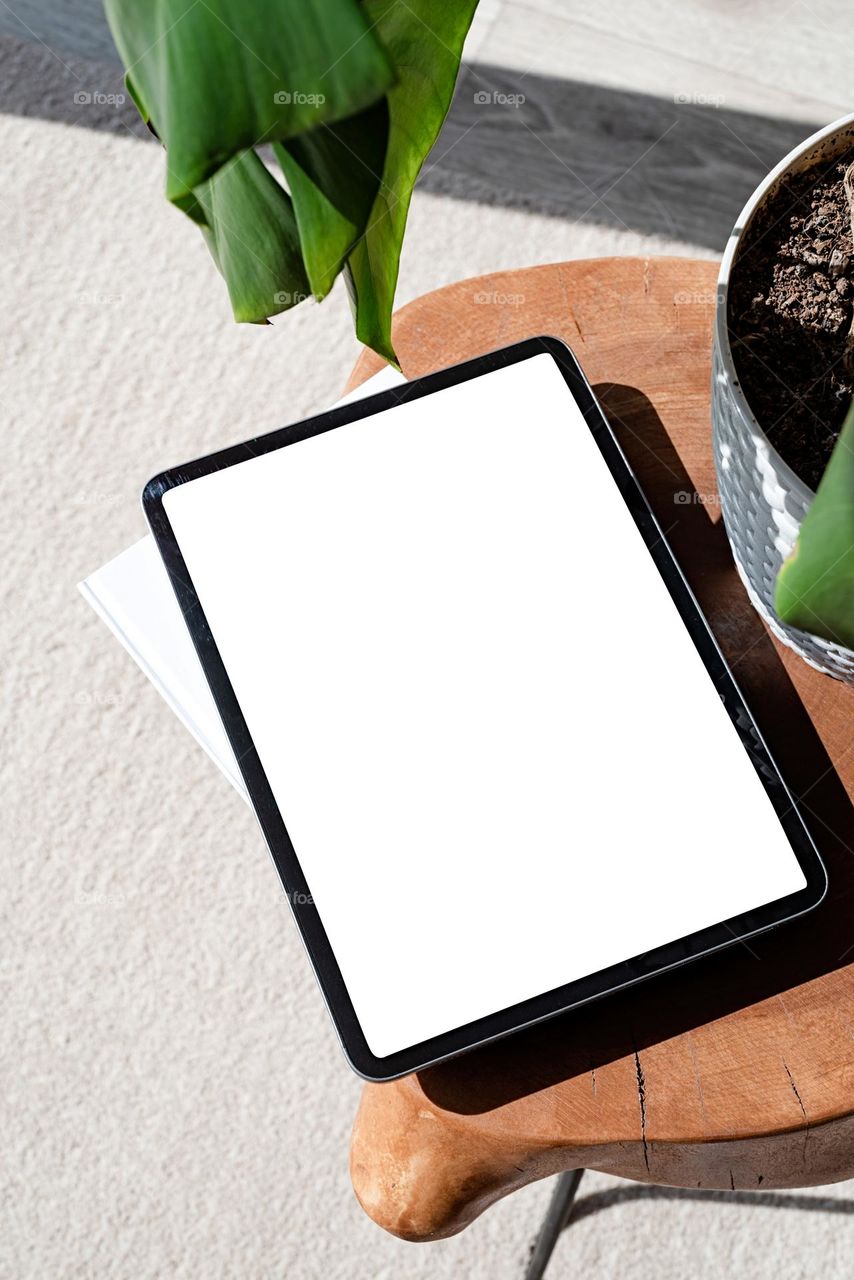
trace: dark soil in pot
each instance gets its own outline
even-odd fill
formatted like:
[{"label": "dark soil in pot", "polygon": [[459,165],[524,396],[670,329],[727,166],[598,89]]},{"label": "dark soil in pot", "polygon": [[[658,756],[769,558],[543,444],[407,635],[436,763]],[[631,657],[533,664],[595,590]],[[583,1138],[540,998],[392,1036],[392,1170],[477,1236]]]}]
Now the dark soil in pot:
[{"label": "dark soil in pot", "polygon": [[826,163],[790,177],[756,214],[747,232],[732,271],[728,316],[732,352],[737,373],[751,411],[783,459],[811,488],[817,488],[854,394],[854,362],[848,356],[854,312],[854,249],[849,202],[842,179],[854,156],[854,150],[830,165]]}]

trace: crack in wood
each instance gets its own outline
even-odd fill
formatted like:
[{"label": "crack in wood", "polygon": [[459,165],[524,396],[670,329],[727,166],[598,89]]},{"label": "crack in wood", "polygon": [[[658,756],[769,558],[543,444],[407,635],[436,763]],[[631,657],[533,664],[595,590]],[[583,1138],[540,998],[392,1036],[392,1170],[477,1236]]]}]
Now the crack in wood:
[{"label": "crack in wood", "polygon": [[807,1125],[810,1125],[805,1108],[798,1090],[791,1072],[786,1062],[783,1060],[783,1065],[789,1080],[792,1089]]},{"label": "crack in wood", "polygon": [[808,1147],[811,1125],[804,1105],[791,1072],[785,1060],[783,1060],[783,1065],[789,1080],[792,1089],[802,1113],[805,1122],[804,1133],[804,1140],[802,1154],[802,1160],[805,1167],[808,1163]]},{"label": "crack in wood", "polygon": [[636,1071],[638,1096],[640,1110],[641,1136],[645,1165],[648,1172],[650,1171],[649,1148],[646,1135],[646,1093],[645,1078],[638,1052],[636,1050],[634,1054]]}]

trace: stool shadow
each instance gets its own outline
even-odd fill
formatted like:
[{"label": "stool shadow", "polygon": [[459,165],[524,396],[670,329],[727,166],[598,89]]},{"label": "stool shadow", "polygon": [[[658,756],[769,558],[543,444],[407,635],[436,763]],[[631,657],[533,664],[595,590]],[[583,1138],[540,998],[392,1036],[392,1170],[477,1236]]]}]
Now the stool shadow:
[{"label": "stool shadow", "polygon": [[772,1192],[709,1190],[638,1185],[618,1187],[580,1197],[573,1205],[563,1231],[585,1218],[619,1205],[644,1200],[690,1201],[729,1204],[735,1203],[768,1208],[830,1213],[846,1215],[854,1215],[854,1201],[821,1196],[813,1197],[801,1194],[781,1194]]},{"label": "stool shadow", "polygon": [[650,400],[636,388],[606,383],[594,388],[756,718],[759,727],[793,793],[804,798],[805,815],[828,870],[830,888],[822,905],[812,912],[744,943],[698,960],[418,1074],[424,1093],[444,1110],[478,1115],[639,1051],[837,969],[854,960],[854,857],[848,845],[854,831],[851,802],[765,627],[750,604],[734,566],[719,510],[707,495],[699,495]]}]

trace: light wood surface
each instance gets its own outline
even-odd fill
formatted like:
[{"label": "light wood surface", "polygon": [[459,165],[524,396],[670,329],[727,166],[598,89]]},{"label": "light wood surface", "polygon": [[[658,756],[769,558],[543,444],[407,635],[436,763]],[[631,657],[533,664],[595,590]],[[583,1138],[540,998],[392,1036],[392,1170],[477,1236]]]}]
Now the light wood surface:
[{"label": "light wood surface", "polygon": [[[814,671],[772,639],[748,603],[732,564],[715,497],[709,418],[710,347],[716,267],[688,259],[605,259],[565,263],[465,281],[412,302],[396,316],[395,341],[406,375],[415,376],[537,333],[556,333],[573,347],[606,408],[791,786],[803,799],[828,868],[831,889],[820,909],[769,934],[436,1068],[364,1091],[353,1134],[350,1173],[364,1209],[384,1228],[407,1239],[434,1239],[459,1231],[498,1197],[537,1178],[581,1165],[639,1180],[688,1187],[751,1189],[815,1185],[854,1176],[854,858],[852,718],[854,691]],[[363,353],[348,384],[355,386],[380,367],[376,356]],[[727,803],[708,777],[708,804]],[[655,833],[638,830],[638,858]],[[631,669],[631,619],[626,619],[626,664]],[[691,831],[685,831],[685,858],[691,858]]]}]

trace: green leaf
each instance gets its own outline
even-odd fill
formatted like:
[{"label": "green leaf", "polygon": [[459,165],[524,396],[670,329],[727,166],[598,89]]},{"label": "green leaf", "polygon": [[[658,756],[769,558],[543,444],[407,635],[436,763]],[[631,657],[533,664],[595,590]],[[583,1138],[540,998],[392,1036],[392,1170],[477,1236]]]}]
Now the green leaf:
[{"label": "green leaf", "polygon": [[104,0],[111,31],[130,80],[129,88],[145,120],[149,118],[168,151],[167,197],[179,203],[236,153],[353,115],[379,100],[393,81],[393,72],[385,50],[370,26],[373,20],[354,0],[278,0],[274,6],[264,0]]},{"label": "green leaf", "polygon": [[152,128],[149,114],[129,72],[126,72],[124,79],[125,85],[132,100],[143,121],[143,123]]},{"label": "green leaf", "polygon": [[794,551],[782,566],[777,578],[775,602],[778,614],[786,623],[854,650],[854,403],[849,411],[814,500],[802,524]]},{"label": "green leaf", "polygon": [[[110,25],[126,69],[128,87],[140,113],[167,149],[167,197],[199,225],[227,282],[237,320],[259,321],[298,302],[310,290],[324,297],[344,265],[360,338],[392,362],[391,315],[404,230],[413,186],[450,106],[464,40],[477,0],[363,0],[134,0],[104,0]],[[275,146],[292,198],[262,165],[254,150],[267,141]]]},{"label": "green leaf", "polygon": [[379,188],[388,139],[389,117],[387,101],[383,100],[350,118],[312,131],[274,146],[293,200],[304,261],[314,294],[320,299],[328,293],[356,240],[365,230]]},{"label": "green leaf", "polygon": [[461,0],[457,3],[434,0],[364,0],[363,12],[391,57],[397,79],[387,93],[390,117],[389,137],[380,186],[370,212],[367,227],[348,258],[346,276],[355,315],[357,337],[392,363],[397,364],[391,338],[391,315],[399,268],[400,255],[412,190],[421,167],[436,138],[450,106],[464,41],[476,7],[476,0]]},{"label": "green leaf", "polygon": [[227,163],[206,183],[195,190],[197,221],[203,218],[202,229],[212,255],[227,284],[235,320],[262,323],[267,317],[295,306],[309,295],[310,288],[301,257],[296,222],[290,198],[254,151],[245,151]]}]

